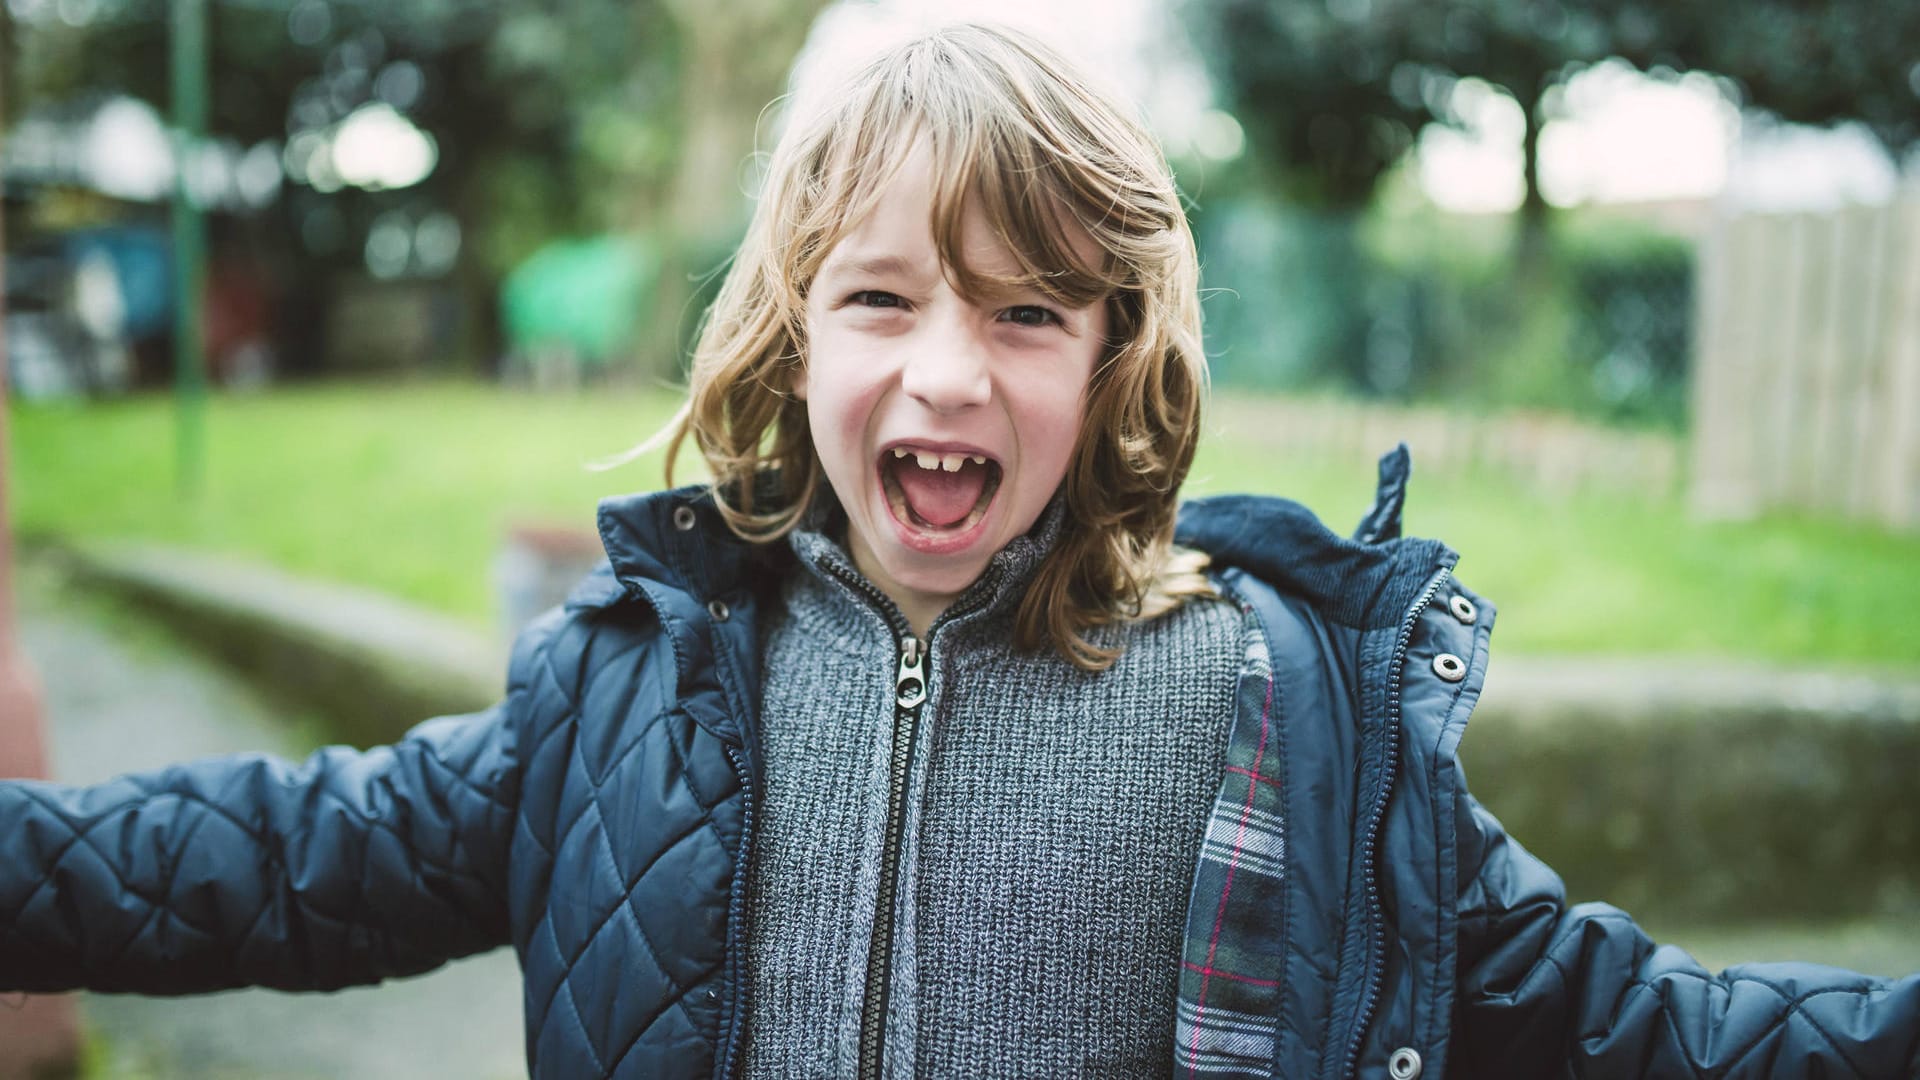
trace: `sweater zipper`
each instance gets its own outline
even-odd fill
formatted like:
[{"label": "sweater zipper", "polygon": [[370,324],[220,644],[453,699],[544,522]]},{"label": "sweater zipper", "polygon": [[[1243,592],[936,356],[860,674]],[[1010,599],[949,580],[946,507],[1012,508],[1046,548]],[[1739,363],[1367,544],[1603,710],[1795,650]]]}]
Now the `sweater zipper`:
[{"label": "sweater zipper", "polygon": [[1389,695],[1386,723],[1386,756],[1384,773],[1370,807],[1362,854],[1369,931],[1362,1005],[1349,1032],[1342,1077],[1355,1077],[1365,1033],[1378,1006],[1381,991],[1382,913],[1376,865],[1378,840],[1397,765],[1401,704],[1401,677],[1416,622],[1450,575],[1449,568],[1443,567],[1436,572],[1403,619],[1389,667]]},{"label": "sweater zipper", "polygon": [[907,786],[921,709],[927,697],[925,670],[927,652],[917,638],[905,634],[900,640],[886,822],[859,1033],[857,1075],[863,1080],[879,1080],[882,1070],[895,925],[894,920],[899,880],[899,865],[905,830]]}]

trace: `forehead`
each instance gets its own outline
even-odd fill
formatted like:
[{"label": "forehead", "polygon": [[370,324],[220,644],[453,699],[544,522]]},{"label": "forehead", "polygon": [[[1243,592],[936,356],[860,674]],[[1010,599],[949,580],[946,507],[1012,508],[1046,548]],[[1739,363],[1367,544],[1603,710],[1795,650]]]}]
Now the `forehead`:
[{"label": "forehead", "polygon": [[[935,272],[946,260],[935,235],[940,211],[930,153],[917,147],[881,187],[877,200],[858,218],[849,220],[829,252],[822,271]],[[974,199],[960,207],[960,253],[968,264],[1018,273],[1018,262],[1009,246],[983,218]]]},{"label": "forehead", "polygon": [[989,295],[1012,290],[1036,290],[1076,303],[1090,302],[1111,288],[1100,280],[1109,255],[1055,195],[1031,180],[1018,195],[1027,205],[1010,206],[1009,179],[996,173],[993,162],[966,162],[943,166],[936,150],[923,138],[903,147],[896,165],[870,178],[871,193],[845,215],[819,269],[820,276],[884,272],[947,277],[964,293]]}]

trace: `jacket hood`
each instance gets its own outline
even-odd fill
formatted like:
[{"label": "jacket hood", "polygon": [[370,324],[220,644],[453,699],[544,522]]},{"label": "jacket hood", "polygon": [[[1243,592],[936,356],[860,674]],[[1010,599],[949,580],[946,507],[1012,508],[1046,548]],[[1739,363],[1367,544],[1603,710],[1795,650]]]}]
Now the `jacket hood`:
[{"label": "jacket hood", "polygon": [[1175,542],[1207,553],[1215,567],[1238,567],[1308,601],[1334,623],[1365,630],[1397,624],[1437,569],[1454,566],[1459,556],[1439,541],[1400,537],[1401,515],[1411,463],[1404,442],[1381,458],[1375,502],[1350,539],[1333,534],[1309,509],[1291,500],[1267,496],[1229,495],[1190,501],[1180,509]]}]

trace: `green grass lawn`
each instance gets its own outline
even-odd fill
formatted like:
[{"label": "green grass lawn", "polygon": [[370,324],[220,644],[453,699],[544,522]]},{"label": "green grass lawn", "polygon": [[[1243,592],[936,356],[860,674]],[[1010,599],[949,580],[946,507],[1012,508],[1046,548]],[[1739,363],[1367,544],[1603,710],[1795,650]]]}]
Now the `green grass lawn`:
[{"label": "green grass lawn", "polygon": [[[661,484],[658,455],[605,473],[584,466],[619,452],[654,431],[677,403],[671,394],[607,390],[575,396],[533,396],[476,384],[397,383],[315,386],[212,399],[206,418],[206,477],[199,500],[185,502],[174,494],[172,406],[161,396],[97,404],[12,405],[9,492],[16,528],[27,534],[162,541],[248,555],[301,573],[369,586],[484,624],[491,616],[491,562],[510,523],[567,524],[589,529],[598,497]],[[1694,523],[1677,504],[1595,496],[1543,499],[1503,480],[1421,473],[1417,463],[1405,516],[1408,532],[1441,537],[1463,553],[1460,575],[1501,607],[1499,639],[1504,651],[1670,653],[1774,658],[1785,662],[1920,665],[1920,537],[1821,521],[1778,519],[1740,525]],[[1344,533],[1371,501],[1373,462],[1279,461],[1255,440],[1216,430],[1204,442],[1188,494],[1252,491],[1296,497]]]},{"label": "green grass lawn", "polygon": [[1731,924],[1715,926],[1673,924],[1642,919],[1642,926],[1656,942],[1681,946],[1711,972],[1736,964],[1789,960],[1825,964],[1877,976],[1898,978],[1920,970],[1920,937],[1914,934],[1907,919],[1887,918],[1838,922]]}]

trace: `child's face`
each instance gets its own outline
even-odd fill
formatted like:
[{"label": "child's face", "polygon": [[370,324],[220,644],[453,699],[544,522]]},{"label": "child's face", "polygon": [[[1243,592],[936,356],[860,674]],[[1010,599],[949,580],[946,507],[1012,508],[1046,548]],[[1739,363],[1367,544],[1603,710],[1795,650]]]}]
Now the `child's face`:
[{"label": "child's face", "polygon": [[[807,296],[805,373],[797,392],[807,401],[813,446],[850,520],[849,545],[857,567],[896,602],[919,632],[981,573],[991,556],[1031,527],[1065,476],[1082,420],[1085,392],[1108,327],[1105,302],[1070,309],[1036,291],[970,303],[946,279],[930,226],[932,188],[928,156],[916,151],[873,212],[829,253]],[[983,218],[969,209],[961,225],[967,265],[984,272],[1013,276],[1019,264]],[[1072,238],[1083,258],[1098,255],[1091,237]]]}]

